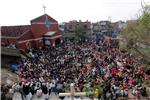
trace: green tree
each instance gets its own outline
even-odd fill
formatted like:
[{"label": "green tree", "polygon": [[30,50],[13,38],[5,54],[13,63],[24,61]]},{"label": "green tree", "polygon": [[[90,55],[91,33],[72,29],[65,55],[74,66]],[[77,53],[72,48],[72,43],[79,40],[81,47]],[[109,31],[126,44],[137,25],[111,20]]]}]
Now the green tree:
[{"label": "green tree", "polygon": [[128,50],[133,51],[131,50],[135,50],[137,53],[142,55],[144,59],[145,58],[147,61],[150,57],[150,5],[146,5],[146,6],[142,8],[142,12],[140,17],[137,20],[128,22],[127,25],[127,27],[123,30],[121,34],[122,38],[124,38],[126,40],[127,44],[127,46]]},{"label": "green tree", "polygon": [[85,40],[86,36],[86,32],[82,25],[81,26],[81,22],[76,28],[75,37],[76,35],[77,40],[83,40],[81,41]]}]

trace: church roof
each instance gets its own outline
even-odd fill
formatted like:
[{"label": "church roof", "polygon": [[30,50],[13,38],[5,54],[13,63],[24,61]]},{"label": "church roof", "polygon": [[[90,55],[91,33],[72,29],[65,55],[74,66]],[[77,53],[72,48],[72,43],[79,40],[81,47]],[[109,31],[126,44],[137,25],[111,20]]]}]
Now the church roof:
[{"label": "church roof", "polygon": [[32,34],[31,30],[27,32],[25,33],[27,34],[24,34],[17,40],[20,41],[32,39],[34,38],[33,33]]},{"label": "church roof", "polygon": [[20,26],[2,26],[1,29],[1,36],[2,36],[6,37],[4,36],[8,37],[6,36],[11,37],[18,37],[25,33],[31,29],[31,26],[29,25],[22,25]]},{"label": "church roof", "polygon": [[[18,40],[19,41],[23,40],[30,39],[34,38],[32,30],[31,31],[32,24],[30,25],[26,25],[12,26],[2,26],[1,29],[1,38],[13,38]],[[31,19],[31,23],[33,22],[37,23],[35,22],[45,22],[46,19],[44,18],[46,18],[52,22],[57,23],[57,21],[46,14],[43,15],[32,20]],[[47,34],[44,34],[50,36],[58,35],[61,33],[59,32],[47,32]],[[58,31],[60,30],[55,30]]]},{"label": "church roof", "polygon": [[46,14],[43,15],[38,17],[32,20],[31,19],[31,23],[36,22],[45,22],[46,16],[48,19],[49,20],[52,22],[57,22],[57,21],[48,15]]}]

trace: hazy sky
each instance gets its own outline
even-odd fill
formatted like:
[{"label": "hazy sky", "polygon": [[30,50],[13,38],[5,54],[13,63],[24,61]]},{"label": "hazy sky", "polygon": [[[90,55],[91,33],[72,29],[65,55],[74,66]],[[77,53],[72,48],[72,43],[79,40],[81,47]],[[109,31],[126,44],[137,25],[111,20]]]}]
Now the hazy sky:
[{"label": "hazy sky", "polygon": [[[126,20],[134,19],[136,18],[138,13],[141,8],[141,0],[1,0],[0,3],[0,26],[5,25],[30,25],[30,20],[34,19],[35,18],[44,14],[43,4],[44,5],[46,6],[46,13],[48,14],[55,19],[60,23],[62,22],[66,22],[72,20],[80,20],[84,21],[88,20],[92,22],[94,22],[102,20],[106,20],[111,19],[111,21]],[[144,2],[150,4],[150,0],[144,0]]]}]

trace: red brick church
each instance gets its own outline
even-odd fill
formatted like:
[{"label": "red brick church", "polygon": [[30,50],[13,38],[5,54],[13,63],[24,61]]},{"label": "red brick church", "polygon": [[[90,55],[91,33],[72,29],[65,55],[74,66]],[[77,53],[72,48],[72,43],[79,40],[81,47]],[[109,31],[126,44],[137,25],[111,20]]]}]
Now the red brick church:
[{"label": "red brick church", "polygon": [[31,23],[31,25],[27,25],[13,26],[2,26],[1,29],[1,45],[3,46],[7,46],[12,43],[13,44],[19,49],[24,49],[22,50],[33,48],[45,46],[45,45],[50,46],[54,46],[59,43],[61,42],[62,35],[60,30],[59,29],[58,22],[54,19],[48,15],[46,14],[43,15],[34,19],[30,21]]}]

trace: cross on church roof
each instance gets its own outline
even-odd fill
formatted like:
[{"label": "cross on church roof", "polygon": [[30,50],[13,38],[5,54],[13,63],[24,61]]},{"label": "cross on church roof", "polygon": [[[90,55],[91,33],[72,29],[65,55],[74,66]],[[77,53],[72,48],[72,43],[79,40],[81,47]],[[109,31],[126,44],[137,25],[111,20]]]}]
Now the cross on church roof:
[{"label": "cross on church roof", "polygon": [[46,12],[46,7],[47,6],[43,5],[44,11],[44,15]]}]

